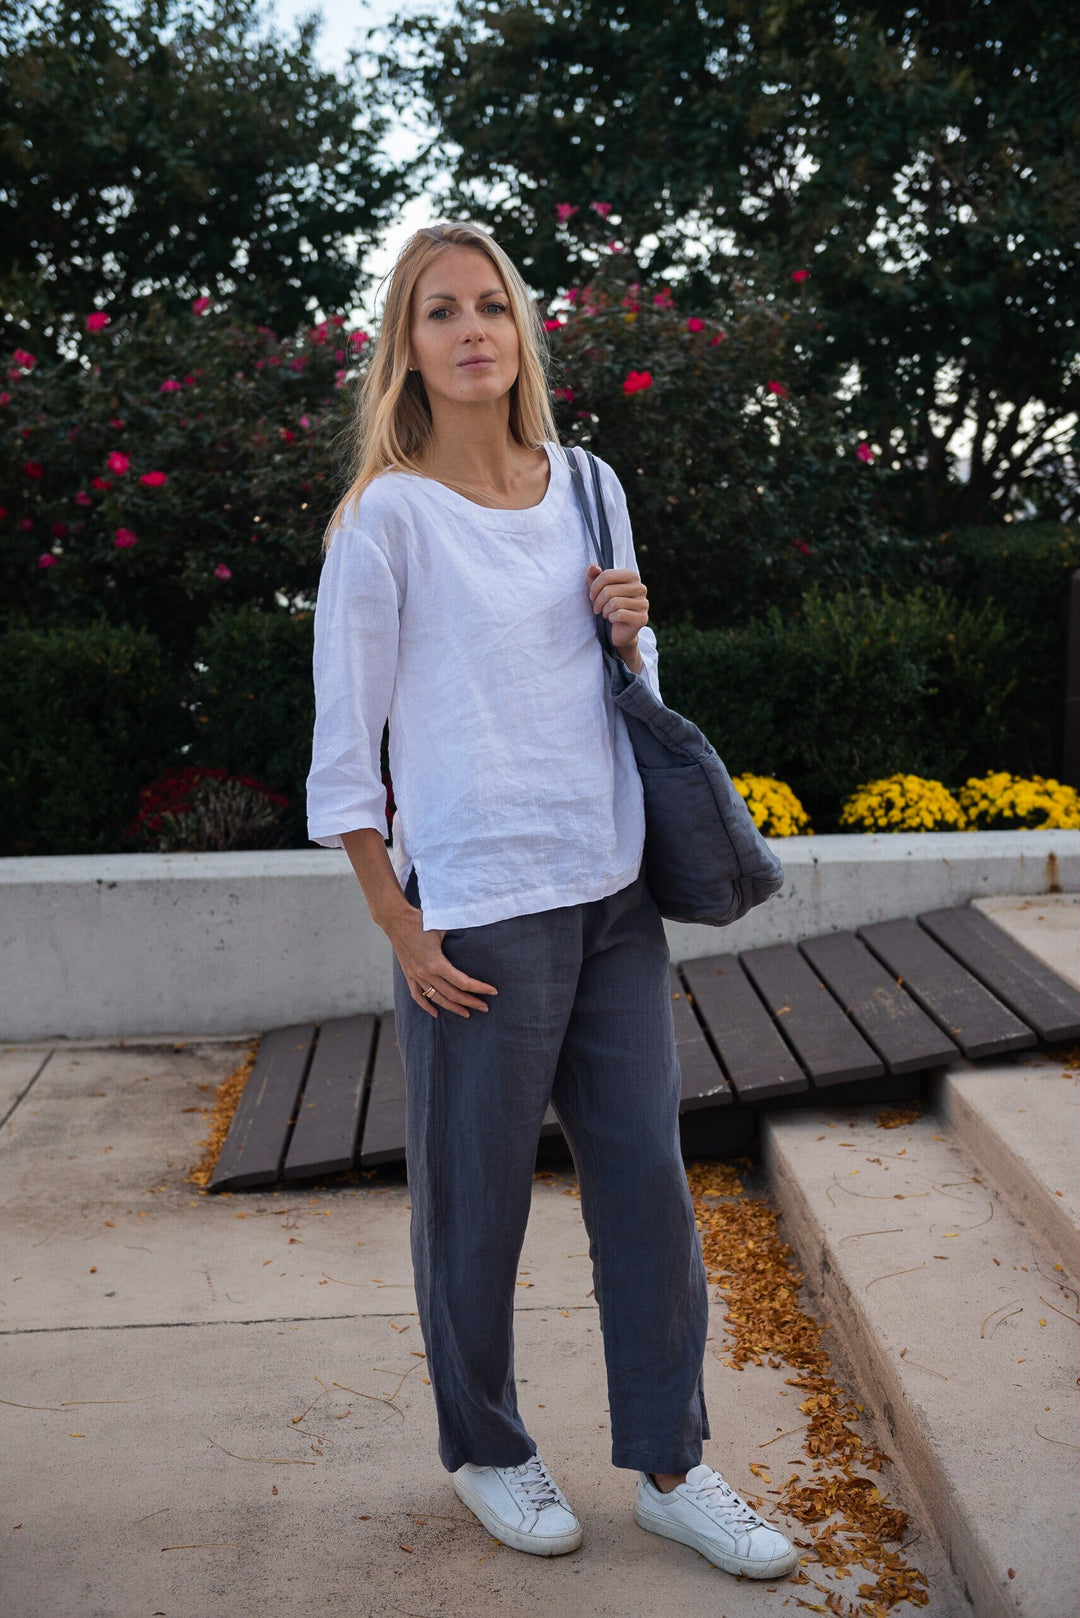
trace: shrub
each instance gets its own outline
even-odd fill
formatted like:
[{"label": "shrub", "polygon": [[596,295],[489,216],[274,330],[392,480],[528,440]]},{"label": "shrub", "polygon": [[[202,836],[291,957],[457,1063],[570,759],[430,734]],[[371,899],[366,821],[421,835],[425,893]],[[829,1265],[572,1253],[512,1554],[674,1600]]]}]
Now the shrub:
[{"label": "shrub", "polygon": [[811,833],[809,818],[798,799],[787,784],[770,777],[746,774],[733,778],[733,784],[746,801],[755,825],[764,835],[777,837]]},{"label": "shrub", "polygon": [[1016,777],[1005,771],[987,773],[983,778],[969,778],[956,796],[970,827],[977,829],[1080,828],[1080,793],[1076,788],[1037,776],[1031,779]]},{"label": "shrub", "polygon": [[288,801],[255,779],[231,776],[225,770],[194,766],[171,770],[140,792],[136,815],[127,836],[139,850],[165,853],[271,849],[281,847],[285,840],[280,816]]},{"label": "shrub", "polygon": [[941,588],[917,589],[902,597],[853,592],[828,598],[816,587],[803,596],[800,610],[789,618],[776,609],[736,630],[702,631],[687,627],[659,631],[661,685],[667,701],[700,724],[734,773],[752,771],[788,781],[819,830],[836,830],[838,802],[857,782],[903,772],[954,780],[963,770],[985,768],[999,757],[1001,716],[1012,690],[1009,635],[996,606],[962,607]]},{"label": "shrub", "polygon": [[964,813],[957,800],[941,782],[909,774],[898,773],[886,778],[863,783],[843,803],[839,818],[841,826],[860,831],[919,832],[967,829]]},{"label": "shrub", "polygon": [[11,630],[0,636],[0,760],[4,783],[0,848],[5,855],[98,853],[119,850],[142,783],[178,759],[185,725],[180,679],[148,631],[114,628],[100,622],[88,626]]}]

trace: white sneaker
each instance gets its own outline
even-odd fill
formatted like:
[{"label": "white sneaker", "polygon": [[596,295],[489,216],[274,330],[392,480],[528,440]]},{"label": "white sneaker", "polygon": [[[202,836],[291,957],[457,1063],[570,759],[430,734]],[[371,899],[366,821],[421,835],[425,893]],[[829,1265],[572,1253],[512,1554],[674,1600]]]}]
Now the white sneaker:
[{"label": "white sneaker", "polygon": [[656,1488],[646,1473],[639,1471],[634,1516],[640,1527],[693,1547],[716,1566],[731,1573],[756,1578],[773,1578],[794,1571],[798,1552],[781,1531],[758,1516],[742,1498],[709,1466],[701,1464],[688,1471],[686,1481],[667,1494]]},{"label": "white sneaker", "polygon": [[575,1551],[582,1542],[582,1527],[537,1453],[524,1463],[511,1467],[476,1466],[468,1462],[452,1474],[455,1492],[494,1537],[511,1548],[538,1555],[553,1556]]}]

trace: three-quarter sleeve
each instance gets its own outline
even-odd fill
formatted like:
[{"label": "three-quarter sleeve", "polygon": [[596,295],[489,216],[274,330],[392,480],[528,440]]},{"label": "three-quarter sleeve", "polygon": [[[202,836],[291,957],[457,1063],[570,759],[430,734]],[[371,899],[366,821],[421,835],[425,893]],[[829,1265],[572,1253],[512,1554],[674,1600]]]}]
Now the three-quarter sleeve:
[{"label": "three-quarter sleeve", "polygon": [[393,693],[398,651],[401,592],[385,553],[361,528],[345,526],[335,535],[323,566],[315,610],[313,667],[316,709],[311,766],[306,785],[309,839],[326,847],[341,847],[341,833],[368,827],[386,833],[386,794],[380,767],[381,741]]},{"label": "three-quarter sleeve", "polygon": [[[616,474],[604,461],[600,461],[602,485],[611,528],[614,567],[640,573],[636,558],[628,509],[624,491]],[[658,649],[655,632],[647,625],[638,634],[638,648],[643,664],[641,675],[647,682],[657,697],[661,696],[658,675]]]}]

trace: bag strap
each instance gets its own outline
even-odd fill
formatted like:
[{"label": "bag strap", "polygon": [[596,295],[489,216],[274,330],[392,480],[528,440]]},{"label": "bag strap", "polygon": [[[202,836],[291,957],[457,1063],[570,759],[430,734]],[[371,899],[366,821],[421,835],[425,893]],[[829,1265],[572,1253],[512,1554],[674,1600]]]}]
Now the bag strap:
[{"label": "bag strap", "polygon": [[[591,469],[599,530],[598,538],[580,466],[573,450],[564,446],[564,453],[570,472],[575,494],[582,513],[597,562],[602,571],[613,567],[613,542],[602,493],[599,470],[595,457],[588,450],[584,452]],[[605,650],[613,651],[610,623],[599,613],[596,617],[597,636]]]}]

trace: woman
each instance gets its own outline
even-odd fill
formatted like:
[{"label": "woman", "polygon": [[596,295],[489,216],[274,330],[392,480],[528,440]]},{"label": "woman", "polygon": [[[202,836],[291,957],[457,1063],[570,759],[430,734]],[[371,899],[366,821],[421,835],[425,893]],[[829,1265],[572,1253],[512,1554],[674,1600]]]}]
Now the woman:
[{"label": "woman", "polygon": [[[345,847],[373,916],[393,945],[397,1028],[407,1082],[407,1150],[414,1277],[439,1425],[439,1454],[461,1499],[503,1544],[540,1555],[564,1554],[581,1544],[581,1525],[544,1465],[516,1407],[512,1310],[541,1120],[551,1102],[573,1152],[590,1246],[608,1375],[614,1465],[638,1472],[635,1517],[643,1527],[691,1545],[728,1571],[772,1578],[793,1568],[796,1551],[700,1460],[709,1431],[701,1378],[707,1323],[707,1283],[678,1140],[679,1073],[673,1038],[665,932],[642,875],[644,827],[641,786],[624,720],[605,695],[594,614],[604,613],[621,658],[656,689],[657,654],[622,490],[612,470],[601,463],[617,566],[595,567],[551,414],[540,321],[519,273],[489,235],[468,224],[420,229],[404,247],[390,279],[380,337],[361,395],[357,477],[331,522],[315,620],[316,725],[309,788],[309,835],[319,844]],[[386,851],[380,743],[387,714],[396,805],[393,865]]]}]

